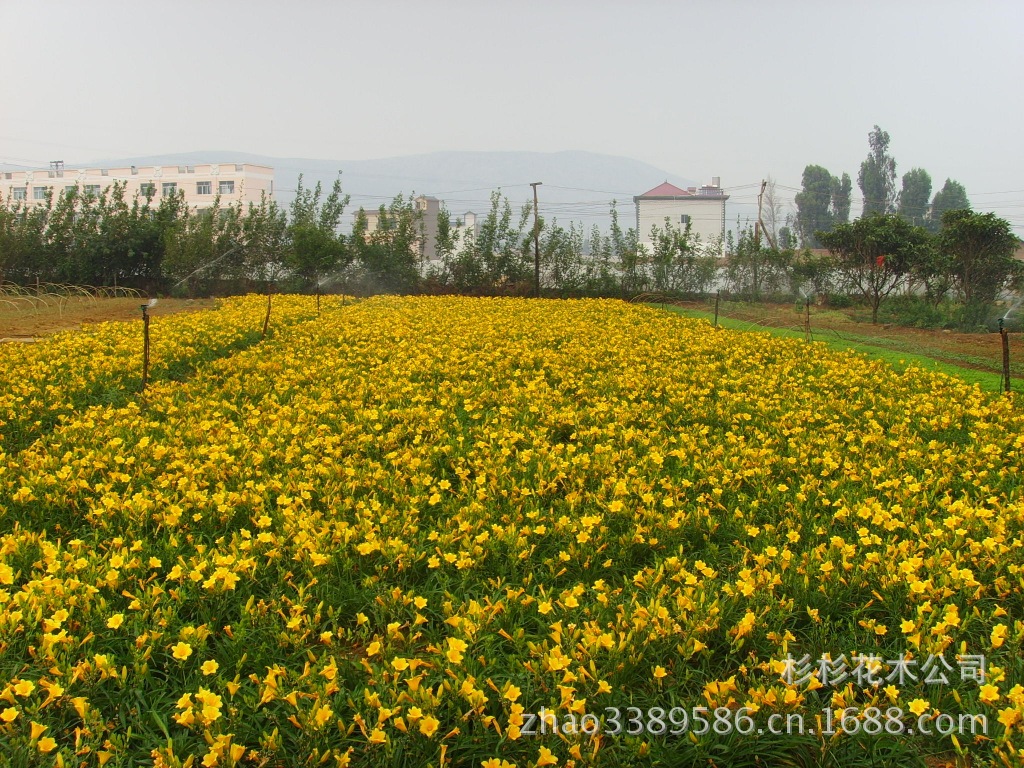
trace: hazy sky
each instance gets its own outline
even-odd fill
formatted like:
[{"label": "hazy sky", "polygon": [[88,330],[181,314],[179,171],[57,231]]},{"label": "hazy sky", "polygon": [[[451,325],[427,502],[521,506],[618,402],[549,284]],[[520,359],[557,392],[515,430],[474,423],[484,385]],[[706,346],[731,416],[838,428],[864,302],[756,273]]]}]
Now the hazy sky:
[{"label": "hazy sky", "polygon": [[0,0],[0,45],[6,70],[0,80],[0,162],[39,166],[59,157],[73,163],[108,158],[209,149],[237,150],[277,156],[355,160],[447,150],[581,150],[632,157],[703,183],[718,175],[738,200],[757,193],[750,185],[771,174],[790,201],[806,164],[814,163],[854,178],[868,150],[867,135],[876,123],[889,133],[899,175],[918,166],[932,174],[934,191],[950,176],[965,185],[976,210],[996,210],[1024,234],[1024,3],[975,1],[797,2],[534,0],[385,0],[354,2],[195,2]]}]

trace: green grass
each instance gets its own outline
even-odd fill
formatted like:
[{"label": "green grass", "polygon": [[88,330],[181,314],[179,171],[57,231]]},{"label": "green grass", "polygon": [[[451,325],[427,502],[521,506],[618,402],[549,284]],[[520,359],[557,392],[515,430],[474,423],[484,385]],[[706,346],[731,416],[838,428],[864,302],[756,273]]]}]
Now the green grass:
[{"label": "green grass", "polygon": [[[849,350],[861,353],[868,357],[885,361],[899,371],[912,366],[957,377],[969,383],[977,383],[985,391],[1003,391],[1003,375],[952,364],[927,355],[879,346],[871,338],[848,333],[841,336],[835,331],[821,329],[815,332],[812,324],[812,339],[836,350]],[[777,328],[721,316],[717,320],[721,328],[749,332],[764,332],[787,338],[805,338],[805,333],[801,328],[802,318],[797,319],[792,328]],[[663,305],[663,309],[685,316],[713,321],[714,312]],[[1024,393],[1024,380],[1019,376],[1011,376],[1011,388],[1013,392]],[[984,362],[979,359],[966,355],[956,355],[966,362]]]}]

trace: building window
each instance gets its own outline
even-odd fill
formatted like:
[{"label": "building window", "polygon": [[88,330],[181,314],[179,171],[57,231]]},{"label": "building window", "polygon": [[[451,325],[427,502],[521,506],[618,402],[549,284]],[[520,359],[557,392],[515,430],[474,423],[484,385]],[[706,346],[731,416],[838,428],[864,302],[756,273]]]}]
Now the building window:
[{"label": "building window", "polygon": [[691,219],[690,215],[684,214],[680,216],[680,223],[685,226],[691,223]]},{"label": "building window", "polygon": [[77,189],[77,185],[66,185],[64,191],[65,195],[73,195]]},{"label": "building window", "polygon": [[234,193],[234,181],[219,181],[218,189],[218,193],[222,195],[229,195]]},{"label": "building window", "polygon": [[174,182],[164,182],[162,185],[162,196],[167,197],[175,195],[177,191],[177,184]]},{"label": "building window", "polygon": [[84,185],[84,193],[88,196],[99,197],[100,193],[100,185]]},{"label": "building window", "polygon": [[139,193],[141,196],[149,198],[155,195],[155,183],[141,183],[140,186]]},{"label": "building window", "polygon": [[242,172],[243,170],[243,165],[241,164],[235,164],[235,171],[238,172]]},{"label": "building window", "polygon": [[33,187],[33,198],[37,200],[45,200],[47,195],[48,187]]},{"label": "building window", "polygon": [[26,188],[23,187],[13,188],[13,192],[12,196],[13,200],[26,200]]},{"label": "building window", "polygon": [[212,194],[212,182],[208,181],[202,181],[196,183],[196,191],[197,195],[207,195]]}]

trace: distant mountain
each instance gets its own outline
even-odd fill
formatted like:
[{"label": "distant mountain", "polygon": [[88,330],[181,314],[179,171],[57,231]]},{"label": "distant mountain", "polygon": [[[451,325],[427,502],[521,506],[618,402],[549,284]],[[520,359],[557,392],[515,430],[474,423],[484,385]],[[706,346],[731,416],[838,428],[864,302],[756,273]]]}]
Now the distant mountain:
[{"label": "distant mountain", "polygon": [[578,151],[548,153],[526,152],[444,152],[378,159],[352,161],[303,158],[280,158],[226,150],[121,158],[66,164],[70,169],[77,166],[180,165],[214,162],[246,162],[272,166],[275,172],[275,199],[286,207],[294,196],[300,173],[307,187],[319,182],[329,189],[341,170],[342,190],[351,195],[349,215],[360,207],[375,209],[400,194],[425,194],[440,198],[454,217],[471,210],[481,215],[489,209],[490,192],[499,189],[517,208],[532,198],[531,182],[540,181],[539,208],[544,217],[554,217],[566,227],[570,221],[581,221],[588,229],[595,222],[606,228],[610,201],[617,200],[622,226],[634,226],[633,198],[667,180],[684,188],[697,183],[633,159]]}]

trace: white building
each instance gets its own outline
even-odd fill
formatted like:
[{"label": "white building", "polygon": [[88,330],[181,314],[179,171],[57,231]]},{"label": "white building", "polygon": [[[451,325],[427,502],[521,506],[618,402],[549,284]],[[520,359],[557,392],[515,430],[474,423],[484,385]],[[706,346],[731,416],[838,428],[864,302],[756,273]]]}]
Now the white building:
[{"label": "white building", "polygon": [[699,235],[701,243],[706,246],[713,246],[715,255],[723,255],[726,226],[725,204],[729,197],[721,189],[719,177],[714,177],[711,184],[699,187],[691,187],[685,190],[666,182],[634,198],[636,209],[636,226],[639,242],[649,250],[652,246],[651,233],[652,227],[665,228],[666,219],[676,228],[685,228],[688,223],[693,234]]},{"label": "white building", "polygon": [[228,163],[170,166],[142,166],[66,169],[57,161],[49,169],[4,172],[0,177],[0,191],[7,202],[23,202],[30,205],[45,203],[48,191],[56,198],[67,190],[78,187],[81,194],[99,195],[116,181],[125,183],[127,199],[151,196],[155,205],[161,198],[182,192],[186,204],[195,208],[210,208],[219,195],[222,208],[235,203],[259,203],[263,193],[272,198],[274,190],[274,170],[270,167],[244,163]]}]

